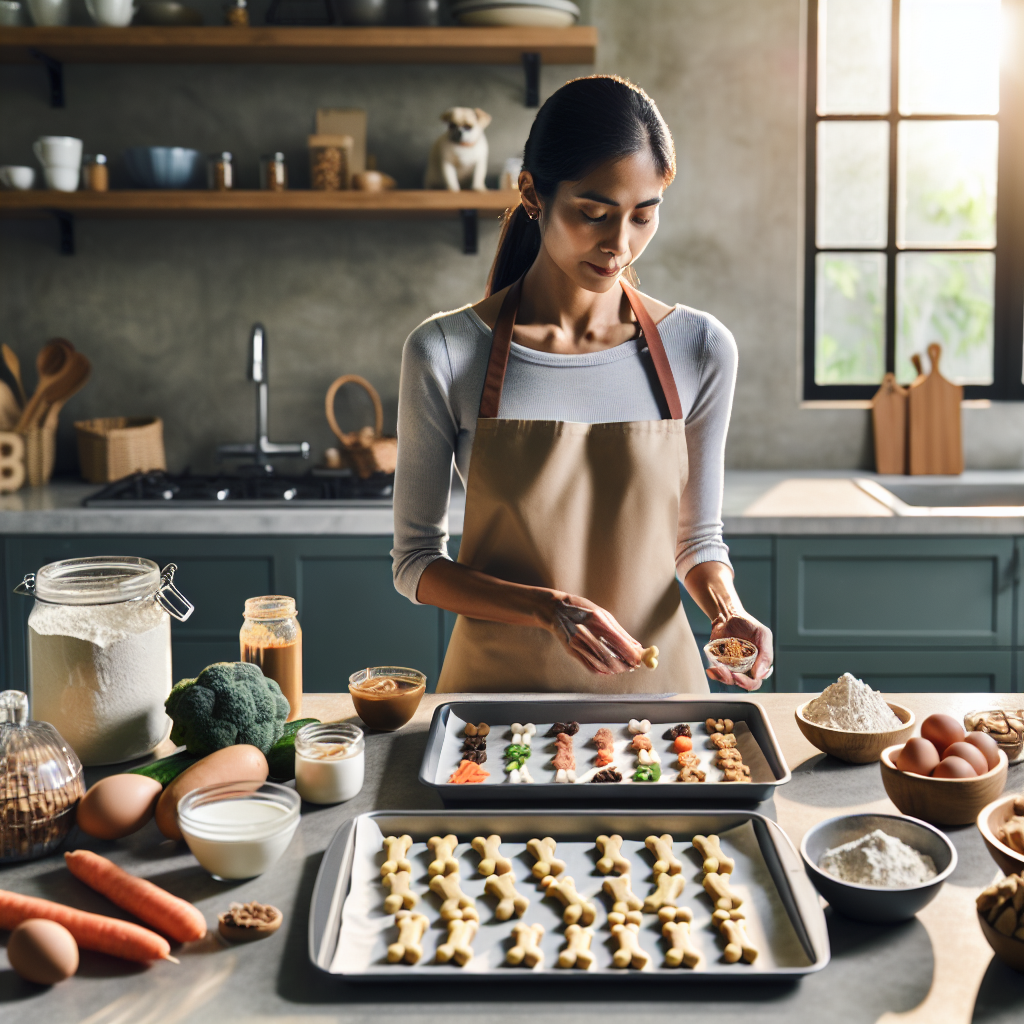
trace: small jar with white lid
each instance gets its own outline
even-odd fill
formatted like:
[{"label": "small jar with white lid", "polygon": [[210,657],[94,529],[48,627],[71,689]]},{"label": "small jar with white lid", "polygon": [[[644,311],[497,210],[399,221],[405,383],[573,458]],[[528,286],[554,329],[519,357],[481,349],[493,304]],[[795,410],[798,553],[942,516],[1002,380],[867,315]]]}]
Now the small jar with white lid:
[{"label": "small jar with white lid", "polygon": [[317,804],[333,804],[349,800],[361,792],[364,776],[364,733],[358,727],[348,723],[309,724],[298,731],[295,742],[295,767],[296,789],[305,801]]}]

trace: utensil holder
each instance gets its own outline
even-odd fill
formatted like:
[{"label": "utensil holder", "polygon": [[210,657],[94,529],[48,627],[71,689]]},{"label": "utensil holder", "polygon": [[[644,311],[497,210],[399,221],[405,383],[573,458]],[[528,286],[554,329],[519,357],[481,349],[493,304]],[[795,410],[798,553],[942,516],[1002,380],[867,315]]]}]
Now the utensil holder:
[{"label": "utensil holder", "polygon": [[27,481],[30,487],[41,486],[51,479],[54,467],[56,450],[56,428],[42,424],[31,427],[24,432],[25,452],[24,458]]},{"label": "utensil holder", "polygon": [[109,483],[138,472],[166,469],[162,418],[109,417],[76,422],[81,476],[90,483]]},{"label": "utensil holder", "polygon": [[[342,458],[362,480],[376,473],[394,473],[397,460],[397,438],[383,435],[383,408],[378,392],[365,378],[354,374],[339,376],[328,389],[325,401],[326,418],[332,431],[340,441]],[[349,383],[357,384],[367,392],[374,406],[375,424],[350,433],[342,432],[336,421],[333,405],[339,387]]]}]

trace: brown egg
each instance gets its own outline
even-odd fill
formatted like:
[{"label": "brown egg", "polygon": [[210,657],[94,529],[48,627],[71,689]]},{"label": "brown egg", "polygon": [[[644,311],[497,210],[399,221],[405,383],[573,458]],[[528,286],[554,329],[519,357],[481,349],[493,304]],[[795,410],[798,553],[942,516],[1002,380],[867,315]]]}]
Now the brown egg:
[{"label": "brown egg", "polygon": [[976,747],[985,755],[989,770],[996,767],[999,763],[999,745],[989,734],[976,731],[969,731],[964,741]]},{"label": "brown egg", "polygon": [[163,788],[160,783],[146,776],[130,774],[118,774],[101,779],[89,789],[79,803],[77,813],[77,825],[86,833],[97,838],[111,840],[122,838],[139,830],[153,817],[155,806]]},{"label": "brown egg", "polygon": [[951,744],[965,739],[966,732],[961,723],[951,716],[944,714],[933,714],[924,720],[921,727],[921,736],[933,742],[942,757],[946,747]]},{"label": "brown egg", "polygon": [[945,752],[945,757],[955,756],[963,759],[971,765],[977,775],[984,775],[989,769],[988,761],[983,751],[965,740],[950,745]]},{"label": "brown egg", "polygon": [[952,779],[961,778],[972,778],[977,777],[977,773],[969,762],[960,757],[950,756],[942,760],[932,773],[932,777]]},{"label": "brown egg", "polygon": [[28,919],[20,924],[11,932],[7,945],[7,954],[10,965],[23,979],[42,985],[52,985],[75,974],[79,965],[79,952],[77,944],[70,932],[60,923],[43,919]]},{"label": "brown egg", "polygon": [[928,776],[940,762],[940,758],[934,744],[930,741],[919,737],[915,737],[907,741],[903,748],[898,754],[894,763],[899,771]]}]

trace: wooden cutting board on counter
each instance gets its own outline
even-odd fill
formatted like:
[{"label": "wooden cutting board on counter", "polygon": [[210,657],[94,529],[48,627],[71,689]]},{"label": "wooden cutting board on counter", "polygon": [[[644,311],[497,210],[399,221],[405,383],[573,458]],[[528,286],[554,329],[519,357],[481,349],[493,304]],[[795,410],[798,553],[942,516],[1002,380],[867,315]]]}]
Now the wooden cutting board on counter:
[{"label": "wooden cutting board on counter", "polygon": [[920,376],[910,386],[907,393],[908,455],[908,470],[911,475],[957,475],[963,472],[963,458],[961,424],[961,404],[963,397],[963,388],[948,381],[940,372],[941,345],[933,343],[927,347],[932,369],[926,376]]},{"label": "wooden cutting board on counter", "polygon": [[872,399],[872,416],[876,462],[876,472],[880,474],[904,474],[906,470],[907,448],[907,389],[897,384],[894,373],[886,373],[879,390]]}]

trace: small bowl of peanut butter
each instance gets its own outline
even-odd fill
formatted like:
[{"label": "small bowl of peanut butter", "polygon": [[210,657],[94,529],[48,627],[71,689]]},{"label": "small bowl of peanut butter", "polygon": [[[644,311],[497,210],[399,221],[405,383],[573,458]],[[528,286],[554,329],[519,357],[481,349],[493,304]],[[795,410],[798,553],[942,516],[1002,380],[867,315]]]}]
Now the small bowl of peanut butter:
[{"label": "small bowl of peanut butter", "polygon": [[758,655],[758,649],[752,642],[743,639],[730,637],[723,637],[712,641],[704,646],[704,651],[710,662],[722,665],[734,672],[742,674],[749,672],[755,662]]},{"label": "small bowl of peanut butter", "polygon": [[416,712],[426,688],[426,676],[418,670],[392,666],[380,666],[359,670],[349,677],[349,692],[357,714],[368,727],[381,731],[396,731],[409,722]]}]

